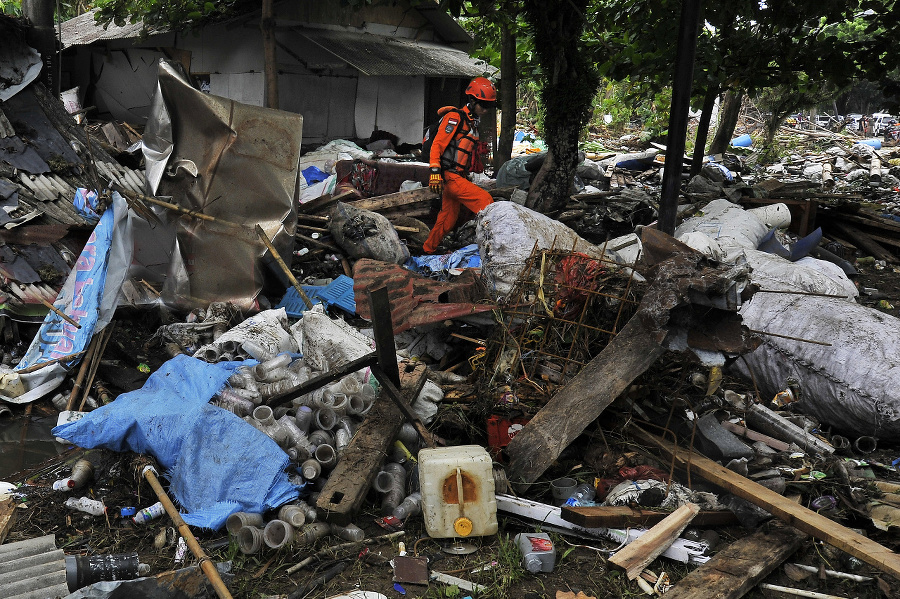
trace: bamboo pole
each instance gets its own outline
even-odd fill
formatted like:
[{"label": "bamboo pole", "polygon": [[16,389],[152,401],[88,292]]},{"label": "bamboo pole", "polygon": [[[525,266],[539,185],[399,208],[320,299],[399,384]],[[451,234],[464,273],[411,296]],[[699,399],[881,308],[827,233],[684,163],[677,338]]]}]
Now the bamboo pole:
[{"label": "bamboo pole", "polygon": [[209,580],[220,599],[232,599],[232,595],[225,586],[213,562],[205,553],[159,482],[156,470],[150,465],[143,467],[142,474],[151,486],[165,510],[176,526],[180,534],[199,562],[199,566]]},{"label": "bamboo pole", "polygon": [[265,232],[259,224],[256,224],[256,231],[259,237],[263,242],[285,274],[308,308],[312,308],[312,303],[310,299],[305,293],[297,280],[274,246],[272,244]]},{"label": "bamboo pole", "polygon": [[42,298],[39,298],[39,301],[46,307],[55,313],[68,323],[74,326],[79,330],[83,327],[76,321],[49,302]]},{"label": "bamboo pole", "polygon": [[50,360],[32,365],[21,370],[15,371],[19,374],[27,374],[57,363],[71,360],[86,353],[86,349],[73,354]]},{"label": "bamboo pole", "polygon": [[91,340],[88,346],[86,355],[84,360],[80,366],[75,383],[71,392],[66,406],[66,410],[72,410],[76,398],[82,386],[85,377],[87,373],[89,363],[90,363],[99,343],[99,335],[94,335]]},{"label": "bamboo pole", "polygon": [[110,338],[111,338],[114,324],[110,323],[100,334],[101,338],[100,346],[93,357],[89,370],[86,383],[83,387],[84,391],[79,408],[79,412],[83,410],[86,401],[91,389],[98,367]]}]

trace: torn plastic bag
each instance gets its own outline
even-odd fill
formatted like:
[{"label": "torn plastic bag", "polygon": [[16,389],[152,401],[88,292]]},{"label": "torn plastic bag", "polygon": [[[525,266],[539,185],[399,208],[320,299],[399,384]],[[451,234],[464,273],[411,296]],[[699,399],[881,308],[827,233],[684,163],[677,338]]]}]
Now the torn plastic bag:
[{"label": "torn plastic bag", "polygon": [[448,254],[440,255],[427,255],[410,257],[403,266],[408,269],[430,277],[447,280],[447,271],[456,268],[475,268],[480,267],[481,263],[478,244],[470,244]]},{"label": "torn plastic bag", "polygon": [[885,439],[900,436],[900,397],[896,391],[900,386],[900,319],[846,300],[813,296],[757,293],[739,312],[748,328],[791,337],[829,343],[829,347],[792,339],[762,335],[762,345],[735,363],[734,369],[750,381],[751,374],[763,397],[775,397],[790,376],[797,379],[803,392],[798,407],[805,413],[845,434],[857,436],[867,435]]},{"label": "torn plastic bag", "polygon": [[289,482],[285,471],[289,458],[272,439],[229,411],[209,404],[209,400],[226,382],[240,362],[207,363],[184,355],[180,355],[165,363],[153,373],[141,389],[120,395],[116,401],[92,411],[80,420],[55,427],[52,433],[86,449],[101,447],[120,452],[128,451],[153,455],[170,481],[170,490],[183,510],[186,524],[218,530],[230,514],[239,511],[260,513],[298,497],[298,489]]},{"label": "torn plastic bag", "polygon": [[410,257],[408,249],[400,240],[396,231],[386,217],[372,211],[362,210],[338,201],[331,211],[329,229],[338,244],[354,259],[369,258],[401,265]]},{"label": "torn plastic bag", "polygon": [[[122,286],[127,274],[133,253],[132,224],[134,217],[123,198],[117,193],[113,193],[113,203],[102,215],[53,304],[82,327],[77,328],[52,311],[48,313],[25,355],[16,367],[16,371],[78,353],[86,349],[92,336],[108,325],[113,316]],[[69,370],[81,361],[78,356],[64,365],[60,362],[26,374],[18,374],[14,371],[0,371],[0,398],[13,403],[28,403],[40,398],[60,385]]]}]

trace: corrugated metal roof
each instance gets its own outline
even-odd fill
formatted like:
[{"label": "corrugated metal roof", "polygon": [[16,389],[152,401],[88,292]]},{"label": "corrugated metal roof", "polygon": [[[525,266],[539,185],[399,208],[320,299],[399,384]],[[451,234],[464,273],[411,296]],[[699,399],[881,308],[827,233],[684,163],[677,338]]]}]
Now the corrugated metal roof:
[{"label": "corrugated metal roof", "polygon": [[[63,22],[60,26],[60,35],[63,48],[90,44],[96,41],[103,40],[123,39],[140,37],[144,22],[132,23],[121,26],[111,23],[105,28],[95,22],[95,15],[98,9],[94,9],[88,12]],[[153,33],[164,33],[166,30],[154,30]]]},{"label": "corrugated metal roof", "polygon": [[294,28],[301,35],[368,76],[406,76],[415,75],[469,77],[480,76],[495,69],[481,61],[471,58],[467,53],[442,45],[370,34],[327,30]]}]

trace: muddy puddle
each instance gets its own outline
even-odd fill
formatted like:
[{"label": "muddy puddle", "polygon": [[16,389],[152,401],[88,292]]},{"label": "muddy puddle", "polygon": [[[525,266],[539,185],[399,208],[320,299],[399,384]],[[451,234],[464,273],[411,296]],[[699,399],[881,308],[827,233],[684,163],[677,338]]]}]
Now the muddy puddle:
[{"label": "muddy puddle", "polygon": [[32,467],[49,458],[63,453],[68,446],[56,442],[50,431],[56,425],[57,417],[19,414],[0,418],[0,481],[7,480],[13,474]]}]

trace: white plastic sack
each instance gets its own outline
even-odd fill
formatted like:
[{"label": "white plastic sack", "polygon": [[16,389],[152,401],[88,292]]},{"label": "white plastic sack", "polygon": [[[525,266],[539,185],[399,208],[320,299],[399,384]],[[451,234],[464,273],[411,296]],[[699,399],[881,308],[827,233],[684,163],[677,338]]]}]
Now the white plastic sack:
[{"label": "white plastic sack", "polygon": [[798,378],[802,394],[800,406],[804,412],[846,434],[869,435],[884,439],[900,436],[900,334],[900,319],[841,299],[777,294],[757,294],[740,309],[745,325],[752,329],[788,336],[831,343],[827,346],[763,335],[763,345],[735,363],[736,371],[749,378],[748,365],[765,401],[784,388],[787,377]]},{"label": "white plastic sack", "polygon": [[755,213],[743,210],[740,206],[723,199],[719,199],[711,202],[701,209],[701,214],[685,220],[675,231],[675,237],[680,240],[685,234],[697,232],[705,234],[717,242],[723,253],[723,262],[732,263],[739,258],[743,249],[756,249],[760,241],[769,230]]},{"label": "white plastic sack", "polygon": [[371,353],[374,349],[374,342],[341,320],[331,318],[325,313],[322,305],[318,304],[305,312],[300,322],[303,336],[303,344],[301,348],[306,363],[318,371],[326,371]]},{"label": "white plastic sack", "polygon": [[859,293],[855,285],[848,278],[841,268],[833,263],[810,257],[806,257],[794,262],[773,254],[756,250],[745,250],[744,254],[748,263],[752,269],[750,280],[762,289],[781,291],[801,291],[837,295],[844,295],[849,301],[857,297]]},{"label": "white plastic sack", "polygon": [[558,221],[525,207],[509,201],[496,201],[477,214],[476,222],[476,242],[479,247],[482,263],[482,271],[488,283],[497,295],[503,297],[511,291],[535,245],[540,249],[554,248],[581,252],[597,260],[603,256],[602,250],[579,236],[570,228]]},{"label": "white plastic sack", "polygon": [[203,360],[212,353],[225,354],[224,346],[231,345],[241,346],[245,342],[251,342],[262,350],[266,357],[272,357],[283,352],[298,352],[298,346],[288,329],[289,323],[284,307],[261,312],[247,319],[224,333],[216,340],[199,348],[192,356]]}]

